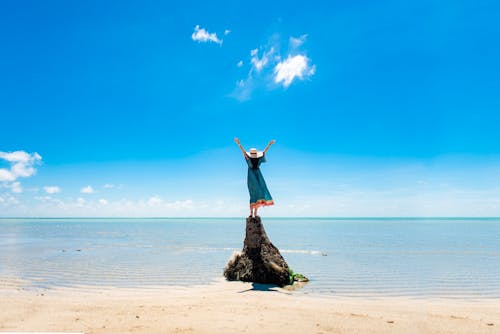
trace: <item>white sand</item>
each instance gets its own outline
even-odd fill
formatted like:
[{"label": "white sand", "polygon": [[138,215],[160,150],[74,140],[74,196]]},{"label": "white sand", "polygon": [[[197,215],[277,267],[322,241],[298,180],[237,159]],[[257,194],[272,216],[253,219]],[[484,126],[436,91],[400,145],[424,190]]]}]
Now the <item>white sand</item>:
[{"label": "white sand", "polygon": [[221,282],[212,285],[186,288],[176,287],[153,289],[94,288],[35,291],[23,290],[23,282],[14,280],[0,280],[0,331],[44,331],[101,333],[319,333],[500,333],[500,300],[473,301],[433,300],[419,300],[403,298],[384,298],[376,299],[325,297],[311,297],[276,288],[271,291],[252,290],[252,284],[236,282]]}]

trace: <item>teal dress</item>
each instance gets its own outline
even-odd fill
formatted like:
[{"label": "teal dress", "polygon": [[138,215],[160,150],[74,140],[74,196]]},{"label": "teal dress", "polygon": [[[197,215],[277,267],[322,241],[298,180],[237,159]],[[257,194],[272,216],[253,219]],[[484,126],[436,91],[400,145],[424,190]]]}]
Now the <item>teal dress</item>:
[{"label": "teal dress", "polygon": [[267,188],[264,178],[259,168],[261,163],[266,162],[265,155],[259,158],[252,158],[246,155],[245,157],[248,165],[248,169],[247,184],[250,196],[250,206],[253,208],[257,208],[263,206],[273,205],[274,203],[269,191]]}]

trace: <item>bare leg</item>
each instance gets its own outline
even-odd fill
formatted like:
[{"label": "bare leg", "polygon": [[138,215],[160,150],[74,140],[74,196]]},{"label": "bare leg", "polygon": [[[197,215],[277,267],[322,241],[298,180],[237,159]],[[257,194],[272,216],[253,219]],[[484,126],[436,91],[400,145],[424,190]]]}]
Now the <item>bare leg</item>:
[{"label": "bare leg", "polygon": [[256,210],[254,212],[254,216],[258,216],[257,213],[258,207],[257,207],[253,210]]}]

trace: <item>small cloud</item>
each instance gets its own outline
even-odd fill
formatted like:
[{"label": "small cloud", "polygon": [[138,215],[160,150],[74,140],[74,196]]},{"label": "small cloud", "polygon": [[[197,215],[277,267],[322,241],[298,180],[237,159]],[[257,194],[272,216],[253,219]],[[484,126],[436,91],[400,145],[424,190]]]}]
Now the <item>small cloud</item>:
[{"label": "small cloud", "polygon": [[0,181],[11,182],[15,181],[21,177],[29,177],[35,174],[37,170],[33,167],[41,161],[42,157],[36,152],[31,154],[24,151],[4,152],[0,152],[0,158],[6,161],[10,164],[10,168],[0,168]]},{"label": "small cloud", "polygon": [[242,67],[243,65],[243,61],[241,60],[237,63],[237,67]]},{"label": "small cloud", "polygon": [[52,200],[52,197],[48,196],[35,196],[34,199],[39,201],[43,201],[43,202]]},{"label": "small cloud", "polygon": [[14,193],[22,193],[23,191],[22,187],[21,186],[20,182],[12,182],[14,183],[10,184],[11,191]]},{"label": "small cloud", "polygon": [[83,206],[85,203],[86,202],[84,198],[79,197],[76,202],[77,206]]},{"label": "small cloud", "polygon": [[249,99],[251,95],[253,87],[253,81],[251,76],[250,76],[245,80],[242,79],[236,82],[236,86],[235,90],[232,94],[232,96],[240,101],[245,101]]},{"label": "small cloud", "polygon": [[49,194],[53,194],[60,193],[61,191],[61,189],[57,186],[45,186],[44,188],[45,192]]},{"label": "small cloud", "polygon": [[2,203],[6,201],[2,198],[4,197],[0,197],[0,203]]},{"label": "small cloud", "polygon": [[104,199],[99,199],[99,204],[103,205],[107,205],[109,203],[108,200]]},{"label": "small cloud", "polygon": [[10,206],[14,206],[20,204],[20,202],[16,197],[9,194],[10,193],[7,193],[3,194],[4,203]]},{"label": "small cloud", "polygon": [[198,25],[196,25],[194,29],[194,31],[191,36],[194,41],[201,42],[213,42],[219,44],[221,46],[223,41],[217,37],[216,33],[210,33],[206,30]]},{"label": "small cloud", "polygon": [[154,206],[162,203],[164,201],[158,196],[153,196],[148,199],[147,204],[150,206]]},{"label": "small cloud", "polygon": [[228,36],[227,35],[232,31],[228,29],[227,29],[224,31],[224,35]]},{"label": "small cloud", "polygon": [[178,201],[180,200],[177,201],[166,203],[166,207],[169,208],[177,210],[186,209],[191,209],[194,207],[193,202],[191,199],[186,199],[188,200]]},{"label": "small cloud", "polygon": [[293,37],[290,37],[289,41],[291,49],[295,49],[299,47],[303,44],[304,44],[307,38],[307,34],[304,34],[297,38]]},{"label": "small cloud", "polygon": [[284,87],[288,87],[292,83],[295,78],[302,79],[314,75],[315,71],[315,66],[310,64],[310,59],[303,55],[298,55],[294,56],[288,56],[288,58],[281,62],[276,65],[274,69],[274,75],[275,73],[274,81],[277,83],[282,83]]},{"label": "small cloud", "polygon": [[90,186],[83,187],[80,191],[81,193],[90,194],[94,192],[94,189],[89,185]]},{"label": "small cloud", "polygon": [[268,63],[271,57],[274,52],[274,48],[272,46],[268,51],[263,54],[261,58],[258,57],[258,51],[257,49],[251,50],[251,62],[253,66],[254,69],[258,72],[260,72]]},{"label": "small cloud", "polygon": [[106,189],[111,189],[117,187],[113,184],[105,184],[103,187]]}]

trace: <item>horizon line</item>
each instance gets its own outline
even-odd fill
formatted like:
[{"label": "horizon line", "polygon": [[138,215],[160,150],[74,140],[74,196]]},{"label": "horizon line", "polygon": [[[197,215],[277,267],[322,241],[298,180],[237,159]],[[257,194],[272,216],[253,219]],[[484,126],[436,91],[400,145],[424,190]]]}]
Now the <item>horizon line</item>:
[{"label": "horizon line", "polygon": [[[342,219],[500,219],[500,216],[273,216],[264,218],[268,219]],[[25,216],[27,217],[18,216],[16,217],[0,217],[0,219],[235,219],[246,218],[249,216],[219,216],[221,217],[213,216],[178,216],[180,217],[170,216],[144,217],[123,217],[119,216],[115,217],[107,216],[94,216],[66,217],[62,216],[58,217],[47,217]]]}]

